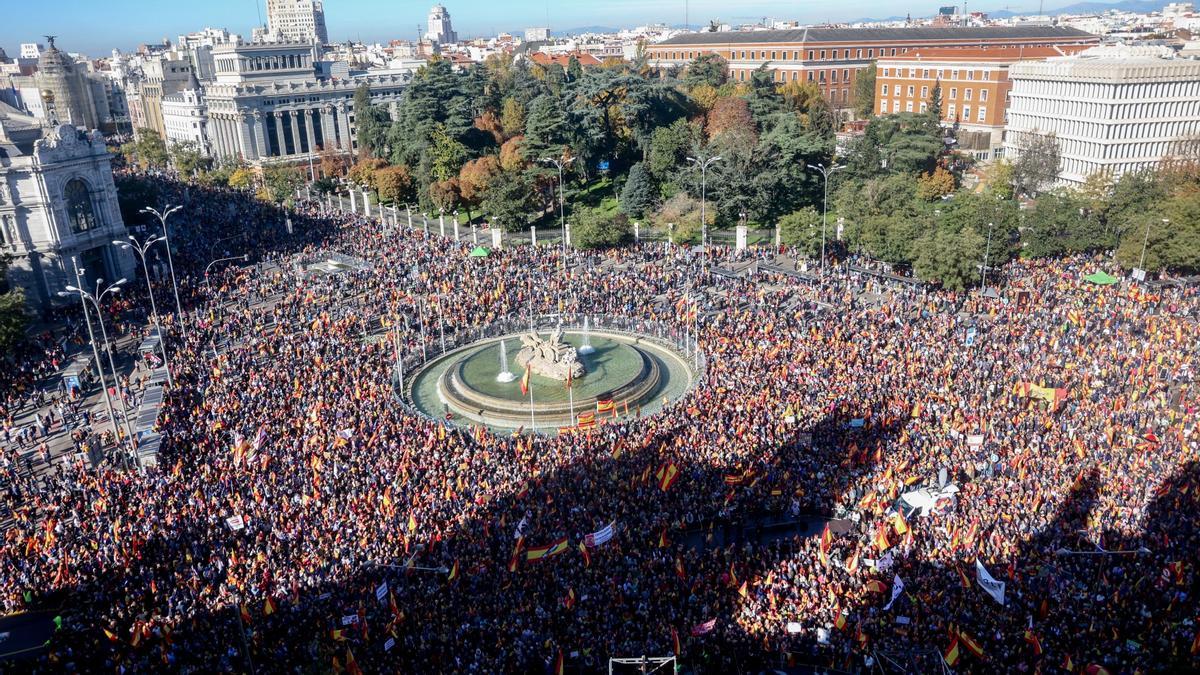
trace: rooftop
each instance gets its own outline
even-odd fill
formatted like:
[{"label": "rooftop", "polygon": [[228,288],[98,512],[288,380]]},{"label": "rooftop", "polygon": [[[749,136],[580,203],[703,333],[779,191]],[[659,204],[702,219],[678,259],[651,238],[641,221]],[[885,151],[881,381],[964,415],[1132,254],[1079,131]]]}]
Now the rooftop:
[{"label": "rooftop", "polygon": [[1010,63],[1026,60],[1037,60],[1069,56],[1089,48],[1087,45],[1061,45],[1048,47],[1035,47],[1005,48],[996,46],[988,47],[937,47],[916,49],[904,54],[880,59],[881,62],[902,62],[947,61],[981,63]]},{"label": "rooftop", "polygon": [[977,27],[942,26],[921,26],[902,28],[817,28],[759,31],[689,33],[673,37],[654,46],[687,45],[750,44],[767,43],[875,42],[1007,39],[1084,39],[1097,37],[1082,30],[1049,26],[999,26]]}]

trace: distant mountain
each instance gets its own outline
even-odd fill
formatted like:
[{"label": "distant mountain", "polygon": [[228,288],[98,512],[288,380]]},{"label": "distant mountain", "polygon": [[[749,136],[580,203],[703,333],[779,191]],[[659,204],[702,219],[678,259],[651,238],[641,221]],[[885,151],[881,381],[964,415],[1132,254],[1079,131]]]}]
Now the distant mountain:
[{"label": "distant mountain", "polygon": [[577,35],[587,33],[618,33],[620,29],[611,27],[601,26],[586,26],[561,30],[555,30],[551,31],[551,35],[556,36],[564,36]]},{"label": "distant mountain", "polygon": [[[1047,15],[1080,14],[1100,13],[1111,10],[1144,13],[1159,11],[1169,2],[1165,0],[1124,0],[1114,3],[1090,2],[1079,2],[1059,8],[1048,10],[1044,10]],[[1009,18],[1015,16],[1021,16],[1036,15],[1035,10],[1011,12],[1006,10],[999,10],[994,12],[987,12],[990,17],[999,18]]]}]

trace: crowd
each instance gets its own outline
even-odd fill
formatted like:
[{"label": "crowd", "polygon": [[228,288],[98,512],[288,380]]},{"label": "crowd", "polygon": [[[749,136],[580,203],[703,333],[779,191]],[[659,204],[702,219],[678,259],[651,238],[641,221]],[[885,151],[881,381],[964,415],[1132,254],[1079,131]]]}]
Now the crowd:
[{"label": "crowd", "polygon": [[[598,253],[572,252],[565,270],[557,247],[505,249],[485,258],[467,258],[468,245],[304,204],[291,214],[290,236],[280,213],[246,196],[160,181],[163,196],[188,199],[172,226],[186,316],[168,316],[175,379],[159,426],[164,438],[158,467],[140,473],[64,460],[58,481],[36,495],[6,534],[0,564],[3,611],[62,606],[62,625],[32,667],[37,671],[334,672],[600,672],[610,656],[674,655],[697,672],[735,672],[793,663],[854,672],[889,658],[926,673],[945,663],[965,672],[1158,672],[1200,668],[1195,550],[1200,550],[1195,389],[1200,300],[1192,289],[1092,286],[1081,279],[1105,262],[1082,258],[1009,264],[999,301],[886,285],[838,270],[814,285],[781,275],[716,280],[705,272],[731,254],[715,250],[709,259],[655,243]],[[395,357],[420,351],[421,335],[456,334],[531,311],[627,315],[693,325],[708,361],[704,382],[656,416],[618,419],[591,431],[548,437],[485,434],[412,414],[395,399],[391,377]],[[328,252],[360,257],[370,268],[339,275],[306,275],[296,264]],[[893,509],[904,492],[943,488],[943,478],[959,491],[925,516]],[[831,524],[822,536],[756,536],[756,524],[798,517]],[[251,260],[212,272],[206,289],[201,270],[217,254],[244,252]],[[977,564],[1005,585],[1003,605],[977,581]],[[566,538],[566,550],[536,560],[529,553]],[[582,542],[611,523],[613,539],[588,547]],[[696,319],[679,310],[684,296],[700,298]]]}]

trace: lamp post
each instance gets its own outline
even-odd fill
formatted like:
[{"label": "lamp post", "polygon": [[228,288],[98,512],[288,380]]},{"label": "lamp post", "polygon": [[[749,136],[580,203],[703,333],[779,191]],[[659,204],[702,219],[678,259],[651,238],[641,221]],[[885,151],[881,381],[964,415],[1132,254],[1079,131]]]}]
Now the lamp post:
[{"label": "lamp post", "polygon": [[988,261],[990,253],[990,246],[995,223],[989,222],[988,227],[988,236],[987,243],[985,247],[985,253],[981,270],[981,293],[986,291],[986,285],[988,265]]},{"label": "lamp post", "polygon": [[163,230],[163,239],[166,245],[168,262],[175,302],[180,323],[186,335],[188,335],[186,322],[179,299],[177,281],[172,258],[167,221],[170,216],[183,207],[179,205],[172,207],[168,205],[161,211],[151,207],[145,207],[139,212],[153,214],[159,219]]},{"label": "lamp post", "polygon": [[[234,256],[217,259],[210,262],[205,268],[203,276],[203,282],[205,286],[205,293],[208,297],[211,303],[211,286],[209,282],[209,272],[213,266],[219,263],[224,262],[239,260],[244,262],[248,261],[249,255],[245,254],[240,256]],[[213,358],[215,362],[217,355],[215,344],[215,336],[212,340]]]},{"label": "lamp post", "polygon": [[[112,347],[107,336],[106,328],[100,306],[100,302],[106,295],[119,292],[128,279],[122,278],[102,290],[103,279],[96,279],[96,289],[90,298],[95,305],[98,321],[101,331],[105,349],[115,387],[118,391],[118,401],[128,440],[132,443],[133,435],[124,398],[120,393],[119,379],[112,354]],[[137,462],[140,468],[140,461]]]},{"label": "lamp post", "polygon": [[707,169],[716,162],[722,160],[722,156],[716,156],[703,160],[701,160],[691,157],[686,158],[688,162],[700,168],[702,175],[702,197],[701,214],[702,236],[702,244],[705,249],[707,259],[707,232],[706,209],[706,181]]},{"label": "lamp post", "polygon": [[159,345],[164,361],[164,366],[169,386],[174,387],[173,377],[171,371],[166,345],[166,339],[162,332],[161,325],[157,313],[152,284],[148,271],[146,254],[150,247],[161,240],[153,235],[141,243],[130,234],[128,242],[115,240],[111,243],[116,246],[123,249],[134,251],[142,262],[147,285],[153,320],[156,332],[159,339]]},{"label": "lamp post", "polygon": [[[103,291],[99,299],[79,286],[67,285],[65,291],[58,292],[59,297],[65,297],[75,294],[79,296],[82,306],[95,361],[103,393],[112,433],[118,447],[120,447],[120,434],[118,430],[116,417],[111,404],[111,399],[104,376],[103,362],[100,357],[88,311],[88,301],[92,302],[100,319],[100,311],[99,300],[106,294],[119,292],[119,287],[125,280],[123,279]],[[84,270],[78,268],[75,258],[72,258],[77,283],[82,285],[82,275]],[[125,465],[129,467],[128,456],[124,455]],[[113,373],[114,385],[116,382],[115,369]],[[128,434],[128,420],[125,420]]]},{"label": "lamp post", "polygon": [[560,225],[561,229],[563,262],[564,270],[566,265],[567,251],[567,244],[565,214],[564,183],[563,176],[564,168],[573,164],[576,159],[575,157],[566,157],[561,159],[553,158],[541,158],[539,161],[553,165],[557,168],[559,176]]},{"label": "lamp post", "polygon": [[[1139,265],[1139,269],[1143,270],[1144,274],[1145,266],[1145,261],[1148,245],[1148,238],[1150,230],[1150,222],[1148,219],[1144,237],[1143,247],[1140,258]],[[1169,226],[1170,222],[1168,218],[1161,219],[1164,226]]]},{"label": "lamp post", "polygon": [[818,172],[822,175],[824,182],[824,193],[822,219],[821,270],[824,275],[826,263],[827,210],[828,208],[828,195],[829,179],[830,175],[837,171],[845,168],[845,165],[836,165],[826,168],[822,162],[816,165],[808,164],[808,168]]}]

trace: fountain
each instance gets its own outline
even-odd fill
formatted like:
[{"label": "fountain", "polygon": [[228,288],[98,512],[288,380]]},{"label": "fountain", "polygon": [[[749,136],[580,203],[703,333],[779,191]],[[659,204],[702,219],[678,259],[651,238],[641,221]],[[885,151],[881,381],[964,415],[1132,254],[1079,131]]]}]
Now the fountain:
[{"label": "fountain", "polygon": [[579,354],[584,354],[584,355],[593,353],[595,349],[591,344],[590,339],[589,320],[587,316],[584,317],[582,336],[582,344],[577,350]]},{"label": "fountain", "polygon": [[503,340],[500,341],[500,371],[496,378],[497,381],[503,383],[511,383],[516,379],[516,375],[509,370],[506,342]]}]

